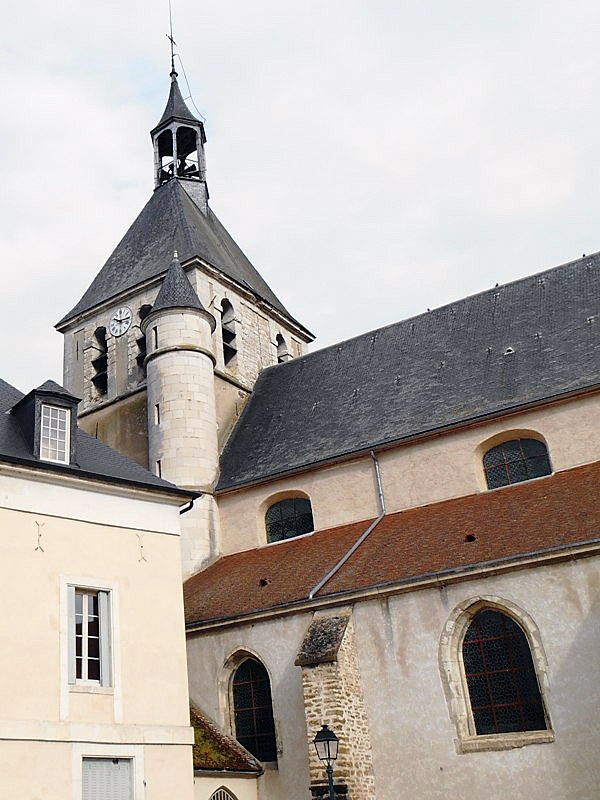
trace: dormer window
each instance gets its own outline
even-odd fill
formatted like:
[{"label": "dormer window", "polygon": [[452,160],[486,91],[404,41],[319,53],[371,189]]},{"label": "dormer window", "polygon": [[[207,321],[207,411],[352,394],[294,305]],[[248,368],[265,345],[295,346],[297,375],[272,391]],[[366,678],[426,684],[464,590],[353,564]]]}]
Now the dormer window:
[{"label": "dormer window", "polygon": [[70,410],[66,408],[44,404],[41,405],[40,455],[40,459],[65,464],[69,464],[70,442]]}]

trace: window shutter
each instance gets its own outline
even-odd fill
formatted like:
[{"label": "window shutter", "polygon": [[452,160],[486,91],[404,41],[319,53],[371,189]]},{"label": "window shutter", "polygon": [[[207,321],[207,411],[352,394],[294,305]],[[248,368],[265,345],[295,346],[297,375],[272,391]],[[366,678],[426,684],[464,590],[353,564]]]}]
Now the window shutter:
[{"label": "window shutter", "polygon": [[67,613],[68,619],[67,632],[68,638],[68,684],[75,684],[76,680],[75,634],[75,586],[67,586]]},{"label": "window shutter", "polygon": [[100,680],[101,686],[112,686],[112,668],[111,635],[110,602],[110,593],[106,591],[98,591],[99,607],[100,639]]},{"label": "window shutter", "polygon": [[82,766],[82,800],[132,800],[132,759],[84,758]]}]

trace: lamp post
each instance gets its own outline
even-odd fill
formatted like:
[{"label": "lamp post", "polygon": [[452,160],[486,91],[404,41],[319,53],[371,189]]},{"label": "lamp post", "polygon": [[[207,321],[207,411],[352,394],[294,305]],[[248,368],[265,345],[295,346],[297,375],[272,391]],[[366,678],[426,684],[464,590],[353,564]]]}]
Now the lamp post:
[{"label": "lamp post", "polygon": [[333,779],[333,764],[338,756],[338,751],[339,741],[336,735],[327,725],[323,724],[321,729],[316,734],[313,741],[319,760],[326,764],[326,771],[328,780],[329,792],[329,800],[336,800]]}]

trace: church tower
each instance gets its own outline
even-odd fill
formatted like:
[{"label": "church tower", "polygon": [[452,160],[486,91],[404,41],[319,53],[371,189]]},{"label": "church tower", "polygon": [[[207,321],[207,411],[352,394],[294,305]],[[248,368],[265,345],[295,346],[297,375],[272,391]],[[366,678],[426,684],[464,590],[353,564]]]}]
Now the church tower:
[{"label": "church tower", "polygon": [[85,431],[177,484],[203,492],[203,496],[182,520],[188,530],[184,556],[184,575],[195,572],[219,553],[218,512],[212,493],[218,479],[218,456],[262,369],[304,354],[313,335],[289,313],[210,208],[206,176],[204,124],[191,113],[180,91],[177,73],[171,68],[168,101],[158,124],[150,131],[154,151],[153,194],[77,304],[55,326],[64,336],[64,387],[81,398],[78,423]]}]

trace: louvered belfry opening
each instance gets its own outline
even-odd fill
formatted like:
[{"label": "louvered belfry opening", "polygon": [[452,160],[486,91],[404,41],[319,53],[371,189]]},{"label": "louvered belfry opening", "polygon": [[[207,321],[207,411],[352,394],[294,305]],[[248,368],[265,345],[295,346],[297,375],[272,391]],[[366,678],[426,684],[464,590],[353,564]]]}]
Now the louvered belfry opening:
[{"label": "louvered belfry opening", "polygon": [[237,347],[235,313],[234,309],[230,301],[224,299],[221,304],[221,309],[222,315],[221,322],[223,353],[224,362],[225,366],[233,366],[237,352]]},{"label": "louvered belfry opening", "polygon": [[235,721],[235,731],[237,740],[251,753],[262,762],[273,762],[277,760],[277,753],[270,683],[266,668],[257,659],[249,658],[242,662],[234,673],[232,687]]},{"label": "louvered belfry opening", "polygon": [[525,438],[507,441],[488,450],[484,455],[483,462],[488,488],[491,489],[551,474],[551,467],[548,452],[545,444],[538,440]]},{"label": "louvered belfry opening", "polygon": [[106,327],[98,327],[94,333],[94,355],[92,359],[92,365],[94,372],[91,380],[97,391],[98,395],[103,396],[107,394],[108,382],[108,348]]},{"label": "louvered belfry opening", "polygon": [[521,627],[507,615],[492,609],[485,609],[476,615],[469,626],[463,641],[462,652],[472,714],[477,735],[546,730],[547,726],[543,703],[528,641]]}]

